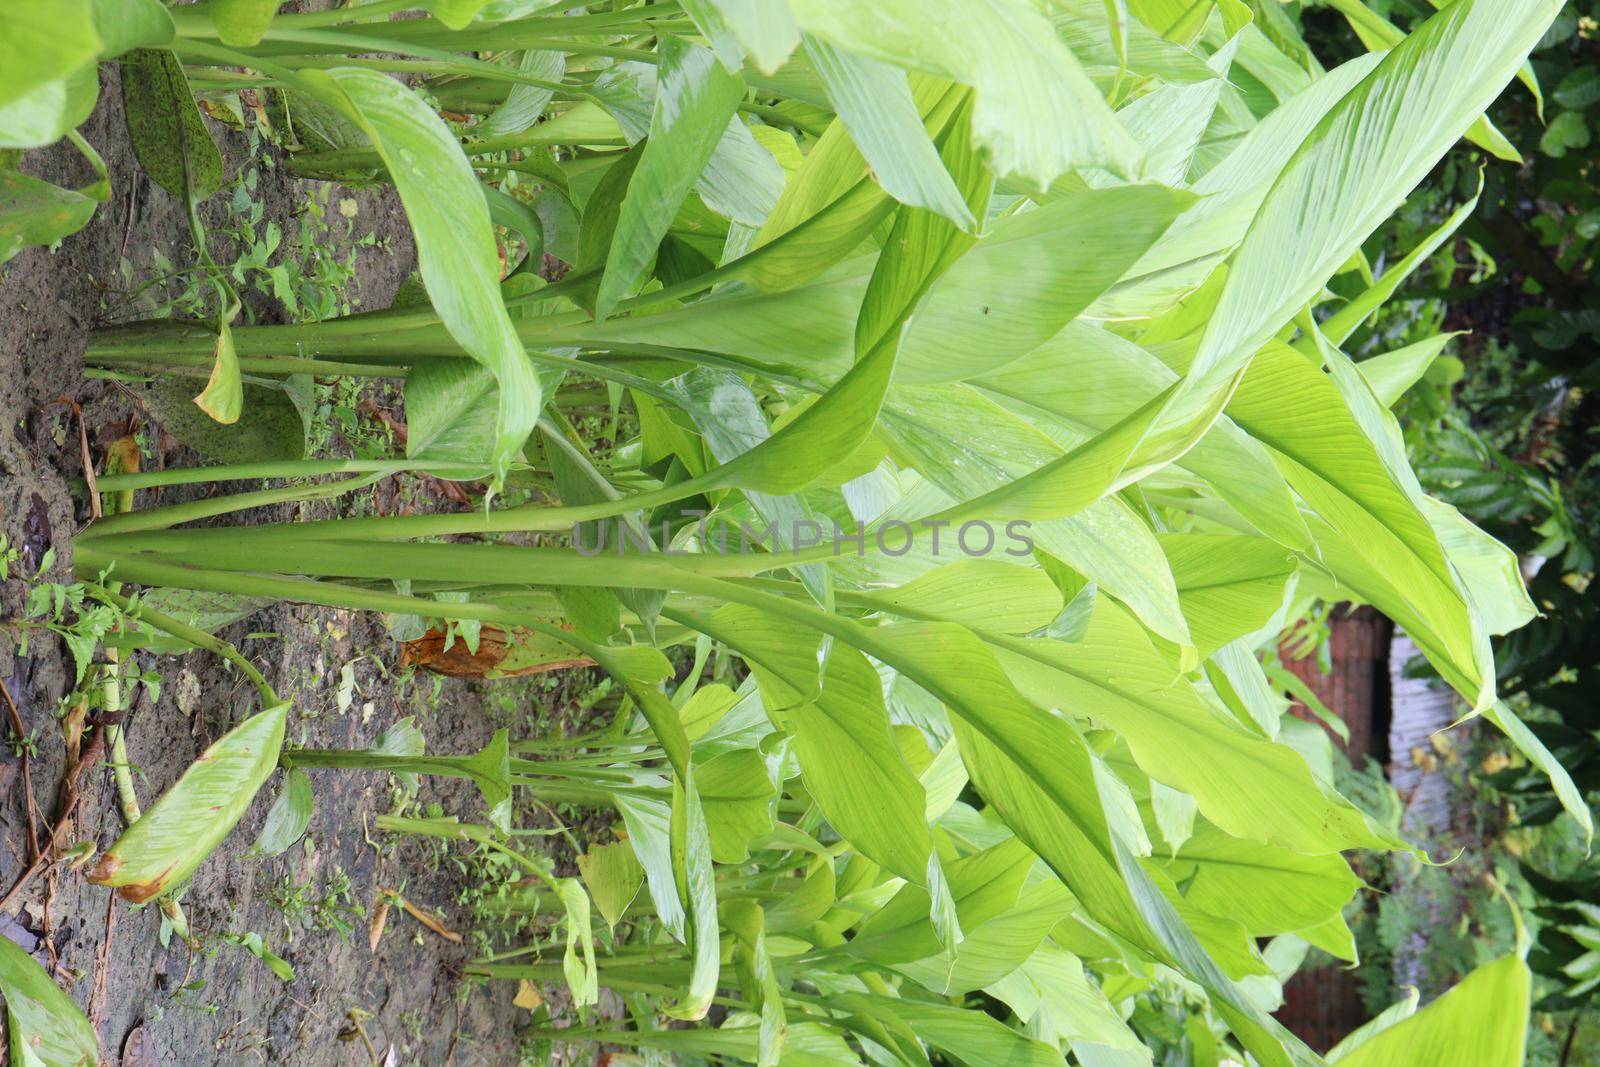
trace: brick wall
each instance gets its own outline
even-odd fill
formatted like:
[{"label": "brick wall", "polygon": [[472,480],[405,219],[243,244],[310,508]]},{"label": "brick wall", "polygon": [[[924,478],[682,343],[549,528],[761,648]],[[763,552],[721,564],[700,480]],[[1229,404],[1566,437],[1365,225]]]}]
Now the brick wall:
[{"label": "brick wall", "polygon": [[[1393,624],[1371,608],[1361,608],[1331,623],[1331,672],[1322,674],[1314,657],[1294,662],[1284,655],[1284,663],[1347,725],[1350,741],[1340,747],[1358,765],[1366,755],[1386,763],[1389,708],[1388,657]],[[1292,977],[1284,990],[1285,1003],[1276,1017],[1316,1051],[1324,1052],[1366,1021],[1355,973],[1340,966],[1303,970]],[[1290,712],[1314,722],[1318,719],[1297,702]]]}]

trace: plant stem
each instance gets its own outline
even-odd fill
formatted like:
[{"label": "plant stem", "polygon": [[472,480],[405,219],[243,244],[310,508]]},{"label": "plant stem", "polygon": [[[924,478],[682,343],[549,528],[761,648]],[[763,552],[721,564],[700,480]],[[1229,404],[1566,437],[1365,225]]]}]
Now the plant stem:
[{"label": "plant stem", "polygon": [[554,890],[555,884],[547,870],[532,860],[498,840],[488,828],[474,824],[461,823],[445,819],[416,819],[393,815],[379,815],[375,823],[380,831],[396,832],[454,840],[466,840],[497,851],[509,857]]},{"label": "plant stem", "polygon": [[[266,707],[274,707],[282,702],[270,685],[252,663],[228,642],[148,607],[142,603],[137,604],[98,584],[90,584],[86,586],[91,595],[118,609],[136,621],[145,622],[195,646],[211,652],[227,660],[240,668],[256,687]],[[92,577],[99,577],[96,571]],[[81,577],[89,577],[79,572]]]},{"label": "plant stem", "polygon": [[284,749],[281,761],[288,766],[353,769],[469,778],[474,776],[475,769],[467,766],[474,757],[462,756],[395,755],[365,750]]},{"label": "plant stem", "polygon": [[291,486],[268,490],[206,498],[160,508],[122,513],[100,520],[105,529],[102,533],[124,533],[165,528],[169,526],[249,509],[279,504],[340,496],[373,484],[388,475],[372,474],[364,477],[353,477],[329,484]]},{"label": "plant stem", "polygon": [[274,17],[272,26],[302,29],[314,28],[384,18],[393,13],[416,9],[420,6],[417,0],[372,0],[366,4],[338,7],[324,11],[282,14]]},{"label": "plant stem", "polygon": [[[109,722],[106,727],[111,756],[111,763],[121,812],[128,827],[143,817],[131,772],[131,765],[126,746],[126,732],[120,722]],[[120,652],[108,647],[105,651],[108,662],[102,669],[102,709],[109,719],[117,718],[122,709],[122,694],[120,680]],[[160,906],[174,932],[193,950],[201,946],[192,933],[185,913],[177,900],[164,896],[160,901]]]},{"label": "plant stem", "polygon": [[484,473],[485,466],[470,467],[457,463],[407,459],[381,460],[329,459],[325,460],[287,460],[138,472],[98,476],[97,483],[103,491],[132,490],[177,485],[262,479],[301,478],[350,473],[373,473],[389,475],[413,471],[465,478]]}]

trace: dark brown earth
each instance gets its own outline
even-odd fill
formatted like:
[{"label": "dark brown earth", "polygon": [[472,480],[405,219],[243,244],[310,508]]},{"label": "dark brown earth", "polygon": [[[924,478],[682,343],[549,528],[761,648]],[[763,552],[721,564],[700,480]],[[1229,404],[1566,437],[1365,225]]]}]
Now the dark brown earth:
[{"label": "dark brown earth", "polygon": [[[382,858],[363,828],[395,803],[390,776],[313,771],[316,808],[308,840],[269,860],[248,855],[277,784],[263,790],[238,828],[196,874],[182,901],[204,948],[193,954],[175,937],[165,949],[158,943],[159,911],[117,902],[108,923],[109,891],[66,869],[36,881],[0,918],[4,933],[29,947],[96,1024],[104,1063],[116,1063],[137,1026],[160,1064],[364,1064],[375,1062],[350,1025],[352,1012],[371,1013],[363,1027],[379,1058],[402,1064],[514,1064],[519,1062],[515,1027],[529,1016],[511,1004],[513,988],[465,984],[458,970],[473,948],[449,943],[395,911],[376,954],[368,952],[366,915],[353,915],[348,938],[329,927],[337,906],[316,907],[348,879],[350,903],[370,913],[377,885],[396,887],[454,929],[468,929],[469,914],[459,899],[468,880],[457,862],[423,862],[438,850],[389,846]],[[31,248],[0,268],[0,528],[20,555],[0,596],[0,674],[36,744],[30,768],[35,802],[49,821],[64,760],[59,704],[72,685],[72,660],[57,637],[35,632],[21,655],[16,626],[35,570],[53,548],[48,580],[70,583],[73,532],[87,522],[77,424],[63,398],[78,403],[91,444],[134,409],[126,393],[84,376],[81,358],[89,331],[117,308],[115,269],[123,247],[134,261],[152,244],[181,266],[191,258],[180,206],[139,172],[128,145],[114,67],[106,66],[100,105],[81,132],[110,165],[113,194],[86,229],[64,241],[57,252]],[[288,605],[266,610],[225,631],[293,704],[289,741],[317,747],[360,746],[402,715],[415,714],[433,750],[472,752],[501,724],[525,736],[560,705],[549,685],[519,683],[490,691],[480,683],[424,678],[397,684],[398,648],[378,619]],[[252,710],[250,686],[208,653],[140,658],[140,666],[161,672],[160,702],[141,692],[127,729],[140,797],[147,806],[219,734]],[[413,266],[414,253],[397,198],[384,189],[335,192],[358,202],[354,234],[375,233],[379,246],[358,249],[361,307],[385,307]],[[7,745],[0,749],[0,894],[26,864],[27,820],[20,759]],[[108,846],[123,827],[110,774],[103,764],[85,776],[81,823],[73,838]],[[256,198],[288,235],[312,188],[279,170],[263,170]],[[74,150],[64,145],[26,155],[23,170],[66,186],[84,185],[92,175]],[[442,780],[423,781],[421,799],[468,818],[481,811],[475,793]],[[296,971],[289,983],[221,935],[258,932]],[[242,163],[244,136],[212,124],[232,171]],[[169,467],[195,463],[195,457],[169,438],[159,437],[158,460]],[[340,667],[353,661],[356,691],[346,711],[336,701]],[[257,313],[269,322],[282,309],[260,299]],[[201,213],[214,224],[221,210],[213,201]]]}]

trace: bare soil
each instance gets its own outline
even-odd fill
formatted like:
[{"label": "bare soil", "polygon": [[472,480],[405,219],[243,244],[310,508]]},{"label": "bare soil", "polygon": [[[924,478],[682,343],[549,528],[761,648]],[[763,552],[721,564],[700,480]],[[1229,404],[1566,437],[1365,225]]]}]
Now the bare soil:
[{"label": "bare soil", "polygon": [[[468,916],[459,901],[466,878],[456,863],[422,864],[418,848],[376,850],[366,828],[395,802],[387,776],[312,771],[317,808],[305,844],[269,860],[248,854],[277,786],[271,782],[227,841],[199,870],[182,901],[204,947],[194,954],[177,938],[161,946],[157,908],[133,909],[69,868],[38,879],[0,920],[0,931],[31,949],[98,1027],[103,1063],[117,1063],[136,1027],[160,1064],[369,1064],[369,1049],[350,1028],[353,1012],[371,1013],[363,1028],[380,1058],[404,1064],[517,1064],[516,1025],[528,1015],[511,1004],[514,988],[465,983],[459,971],[472,946],[446,941],[396,911],[375,954],[368,950],[366,916],[356,914],[348,939],[328,927],[333,910],[313,906],[347,878],[353,903],[370,912],[378,885],[398,888],[453,929],[467,929]],[[70,582],[73,533],[87,521],[78,425],[66,400],[77,404],[98,464],[98,435],[136,410],[129,395],[106,382],[85,378],[81,359],[87,336],[115,303],[112,280],[120,254],[154,243],[180,264],[191,257],[181,207],[138,170],[125,132],[115,66],[106,65],[99,108],[82,131],[109,164],[114,192],[90,225],[56,250],[29,249],[0,269],[0,528],[22,554],[9,581],[0,584],[0,621],[21,617],[30,579],[52,549],[48,580]],[[506,718],[542,720],[546,706],[488,696],[481,682],[396,682],[397,648],[378,620],[329,610],[285,606],[265,610],[225,631],[293,704],[290,742],[319,747],[361,746],[402,715],[415,714],[433,750],[474,752]],[[147,806],[216,737],[251,710],[251,687],[209,654],[141,658],[139,666],[161,671],[160,700],[141,692],[127,728],[140,797]],[[54,635],[34,633],[22,655],[15,626],[0,627],[0,675],[37,747],[30,763],[33,797],[45,821],[51,821],[64,758],[59,702],[73,684],[73,659]],[[357,250],[362,307],[385,307],[414,265],[413,247],[397,197],[381,189],[337,192],[358,202],[357,233],[373,231],[382,246]],[[26,865],[28,822],[21,761],[8,745],[0,749],[0,894]],[[123,827],[110,774],[103,764],[87,774],[75,838],[109,846]],[[280,169],[264,171],[257,195],[268,218],[292,234],[311,187]],[[68,145],[25,156],[25,171],[73,188],[92,180],[87,166]],[[436,779],[422,782],[422,799],[469,818],[481,810],[472,788]],[[222,934],[257,931],[296,971],[288,983]],[[197,459],[165,435],[156,438],[165,466],[193,464]],[[212,124],[232,168],[240,166],[244,137]],[[347,710],[335,700],[340,668],[353,661],[357,685]]]}]

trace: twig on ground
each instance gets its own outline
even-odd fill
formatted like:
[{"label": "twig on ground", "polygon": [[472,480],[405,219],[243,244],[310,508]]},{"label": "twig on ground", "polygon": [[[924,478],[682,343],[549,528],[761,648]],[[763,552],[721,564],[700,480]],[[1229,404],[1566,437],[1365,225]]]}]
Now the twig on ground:
[{"label": "twig on ground", "polygon": [[11,726],[16,738],[21,766],[25,797],[25,805],[28,823],[28,855],[30,864],[37,863],[40,857],[40,848],[38,836],[38,814],[31,779],[29,753],[27,747],[27,733],[18,709],[4,681],[0,678],[0,696],[3,696]]},{"label": "twig on ground", "polygon": [[109,958],[116,918],[116,895],[113,891],[108,897],[104,936],[95,953],[94,977],[91,988],[89,1019],[98,1036],[104,1011],[108,987]]},{"label": "twig on ground", "polygon": [[78,783],[84,772],[100,761],[105,751],[104,730],[96,729],[93,734],[79,761],[64,772],[58,793],[56,822],[50,833],[48,844],[39,856],[26,868],[0,901],[0,914],[15,914],[15,903],[32,880],[45,868],[56,861],[65,848],[70,828],[75,820],[74,814],[82,798]]},{"label": "twig on ground", "polygon": [[413,904],[398,892],[379,886],[378,893],[390,898],[400,905],[403,909],[420,923],[443,938],[454,943],[462,943],[462,935],[448,928],[434,916]]}]

